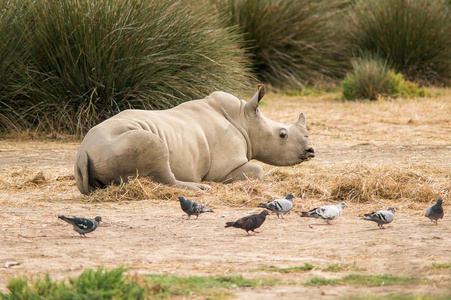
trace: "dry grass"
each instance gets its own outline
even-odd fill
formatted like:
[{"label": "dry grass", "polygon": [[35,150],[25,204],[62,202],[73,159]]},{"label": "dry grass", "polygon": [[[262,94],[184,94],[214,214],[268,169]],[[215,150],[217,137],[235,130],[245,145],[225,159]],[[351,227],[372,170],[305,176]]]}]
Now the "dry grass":
[{"label": "dry grass", "polygon": [[43,171],[34,172],[26,168],[21,168],[23,169],[13,171],[8,175],[0,177],[0,188],[3,190],[19,190],[24,189],[28,187],[34,188],[38,186],[50,183],[50,181],[46,177]]},{"label": "dry grass", "polygon": [[435,185],[434,180],[417,171],[407,170],[385,166],[386,167],[372,169],[361,165],[360,169],[354,170],[345,174],[336,180],[335,184],[330,193],[330,197],[335,200],[353,202],[369,202],[379,198],[393,200],[407,198],[416,201],[424,202],[439,197],[443,194],[449,194],[450,186],[442,186],[441,188]]},{"label": "dry grass", "polygon": [[[132,201],[150,199],[158,199],[162,200],[175,199],[180,194],[180,190],[175,188],[155,183],[143,178],[130,178],[128,182],[115,186],[109,186],[104,189],[99,189],[86,196],[81,196],[82,200],[90,202],[104,202],[127,201]],[[191,191],[187,191],[184,193],[191,196],[195,193]]]},{"label": "dry grass", "polygon": [[[19,191],[37,189],[63,192],[71,190],[75,196],[70,199],[93,202],[130,201],[145,199],[176,200],[180,194],[212,206],[249,207],[292,193],[302,200],[302,209],[324,202],[376,203],[383,201],[420,203],[434,201],[437,197],[449,198],[451,187],[451,162],[447,156],[451,148],[451,89],[430,91],[435,97],[406,99],[383,99],[371,102],[356,102],[340,101],[338,93],[320,93],[313,96],[292,97],[270,94],[265,98],[266,104],[262,106],[262,112],[269,118],[283,122],[294,122],[300,112],[306,113],[310,136],[317,155],[313,160],[294,167],[275,167],[261,164],[266,174],[265,182],[250,180],[226,185],[210,182],[212,189],[206,192],[186,191],[153,183],[143,179],[138,179],[97,191],[88,196],[81,196],[77,193],[71,168],[56,177],[51,169],[27,168],[18,169],[4,168],[0,173],[0,188],[5,191]],[[52,149],[65,149],[57,142],[51,141]],[[18,151],[10,142],[5,149],[9,151]]]},{"label": "dry grass", "polygon": [[[110,186],[105,189],[98,190],[87,196],[78,197],[84,201],[97,202],[132,201],[149,199],[170,200],[175,201],[180,194],[206,204],[216,206],[243,207],[254,207],[260,203],[283,197],[288,193],[294,193],[296,197],[303,200],[318,201],[363,203],[387,200],[393,201],[402,200],[409,200],[419,202],[428,202],[439,197],[448,198],[451,190],[450,175],[435,168],[424,170],[417,166],[413,166],[409,169],[390,166],[379,166],[373,167],[356,164],[351,166],[347,165],[342,168],[323,168],[313,165],[304,168],[300,166],[285,170],[281,168],[273,168],[267,172],[266,181],[250,180],[237,182],[225,185],[218,183],[209,182],[212,188],[208,192],[194,191],[189,191],[153,183],[144,178],[132,179],[118,186]],[[436,175],[446,179],[442,181],[436,179]]]}]

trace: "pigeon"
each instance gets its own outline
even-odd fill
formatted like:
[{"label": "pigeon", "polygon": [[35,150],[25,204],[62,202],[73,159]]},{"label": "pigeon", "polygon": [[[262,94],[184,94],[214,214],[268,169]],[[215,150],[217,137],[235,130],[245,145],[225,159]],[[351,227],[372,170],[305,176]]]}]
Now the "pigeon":
[{"label": "pigeon", "polygon": [[284,199],[275,199],[275,200],[264,203],[259,204],[258,207],[266,208],[267,209],[275,213],[276,212],[278,219],[281,215],[283,219],[285,214],[291,211],[293,207],[293,201],[292,199],[294,198],[293,194],[289,193]]},{"label": "pigeon", "polygon": [[183,196],[179,196],[178,199],[181,205],[182,210],[188,215],[188,219],[190,219],[191,215],[196,215],[196,220],[201,213],[209,212],[213,212],[213,210],[209,208],[204,205],[185,198]]},{"label": "pigeon", "polygon": [[436,201],[438,202],[434,205],[429,207],[426,211],[425,216],[429,218],[433,223],[434,221],[437,226],[438,224],[438,219],[442,219],[444,216],[444,211],[442,206],[443,200],[444,199],[440,198]]},{"label": "pigeon", "polygon": [[86,237],[85,234],[94,231],[99,225],[99,221],[100,223],[103,219],[99,216],[97,216],[93,219],[84,218],[72,217],[67,217],[59,214],[58,218],[63,220],[73,225],[74,230],[78,233],[83,237]]},{"label": "pigeon", "polygon": [[337,205],[328,205],[316,208],[313,209],[307,212],[302,212],[300,216],[301,217],[309,217],[320,218],[326,220],[328,225],[332,225],[330,221],[340,216],[342,213],[344,207],[347,207],[347,204],[344,202],[342,202]]},{"label": "pigeon", "polygon": [[380,210],[375,212],[367,213],[369,214],[364,214],[365,217],[360,219],[376,222],[381,229],[385,229],[384,224],[386,224],[391,223],[394,219],[394,215],[395,209],[392,207],[390,207],[386,210]]},{"label": "pigeon", "polygon": [[225,227],[231,227],[240,228],[246,231],[248,235],[250,235],[249,231],[253,231],[255,233],[261,233],[254,230],[258,228],[263,224],[264,220],[265,222],[266,217],[269,213],[266,209],[259,214],[256,214],[248,216],[241,218],[234,222],[227,222]]}]

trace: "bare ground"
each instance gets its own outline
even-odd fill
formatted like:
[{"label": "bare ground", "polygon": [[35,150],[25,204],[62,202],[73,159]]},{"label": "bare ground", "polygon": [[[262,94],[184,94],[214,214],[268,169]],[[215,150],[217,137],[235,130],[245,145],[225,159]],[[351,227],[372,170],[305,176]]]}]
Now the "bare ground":
[{"label": "bare ground", "polygon": [[[109,268],[123,265],[140,274],[212,275],[239,274],[252,278],[278,278],[285,282],[297,283],[254,289],[235,289],[236,299],[272,299],[276,297],[290,299],[398,294],[407,295],[451,295],[451,270],[431,268],[433,263],[451,263],[451,219],[446,215],[437,227],[424,217],[424,210],[437,199],[426,199],[422,202],[413,202],[409,199],[388,200],[378,199],[370,203],[349,203],[342,217],[329,227],[319,220],[299,218],[299,211],[331,202],[322,196],[297,194],[295,211],[282,220],[270,215],[262,227],[262,233],[248,237],[245,232],[237,229],[223,228],[226,222],[261,210],[251,206],[231,207],[214,200],[218,197],[216,189],[197,195],[196,200],[210,204],[216,213],[202,215],[198,220],[186,220],[175,199],[151,199],[139,201],[91,203],[81,199],[72,176],[73,161],[79,142],[40,140],[3,139],[0,143],[0,225],[1,235],[0,258],[0,290],[5,291],[8,280],[17,276],[49,273],[56,280],[76,276],[86,268],[95,268],[102,264]],[[430,167],[438,171],[437,176],[430,179],[436,183],[437,190],[445,200],[445,212],[449,210],[449,192],[451,173],[451,99],[448,96],[419,103],[415,100],[407,101],[372,103],[353,103],[333,101],[329,99],[293,101],[290,97],[263,107],[263,113],[276,120],[293,122],[301,108],[307,114],[311,139],[317,154],[316,158],[297,167],[276,169],[287,170],[296,175],[301,171],[334,168],[344,173],[351,166],[414,168],[418,173]],[[357,287],[348,285],[311,287],[300,284],[313,277],[338,278],[351,273],[425,277],[431,282],[410,286]],[[58,214],[93,217],[100,214],[105,222],[86,238],[80,238],[69,225],[56,218]],[[360,220],[359,216],[368,211],[384,208],[393,204],[397,209],[395,221],[384,230],[378,230],[376,224]],[[284,274],[253,269],[273,266],[284,268],[304,265],[306,262],[318,267],[309,272]],[[333,264],[344,264],[345,270],[338,272],[327,272],[320,269]],[[263,184],[270,195],[284,196],[273,192],[274,183],[267,181]],[[30,180],[27,175],[40,173],[44,174],[44,180],[37,176]],[[8,268],[2,267],[9,262],[17,262],[21,264]],[[264,166],[267,172],[274,172],[274,167]]]}]

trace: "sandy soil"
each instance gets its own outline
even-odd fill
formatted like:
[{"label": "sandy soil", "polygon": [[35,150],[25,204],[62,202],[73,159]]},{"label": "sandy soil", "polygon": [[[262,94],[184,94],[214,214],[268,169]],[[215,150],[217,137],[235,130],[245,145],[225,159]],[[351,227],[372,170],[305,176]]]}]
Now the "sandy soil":
[{"label": "sandy soil", "polygon": [[[253,207],[232,208],[225,206],[212,206],[216,213],[204,214],[197,220],[186,220],[175,199],[164,201],[155,199],[117,203],[90,203],[79,200],[79,194],[72,176],[73,160],[79,143],[63,141],[38,141],[2,140],[0,146],[0,174],[4,180],[0,182],[0,233],[1,237],[0,256],[0,290],[5,291],[8,279],[18,276],[50,273],[55,280],[77,275],[85,268],[95,268],[102,264],[109,269],[122,265],[131,268],[131,272],[146,274],[208,275],[239,274],[252,278],[279,278],[284,281],[298,283],[255,289],[235,289],[237,299],[298,299],[333,298],[354,295],[383,295],[392,294],[415,295],[451,295],[450,269],[434,269],[432,263],[451,263],[451,219],[447,216],[436,226],[424,217],[424,211],[432,202],[412,205],[407,200],[397,203],[396,220],[384,230],[379,230],[376,224],[360,220],[359,216],[370,210],[385,207],[387,203],[350,204],[342,217],[329,226],[320,220],[300,218],[298,213],[291,213],[282,220],[271,214],[261,228],[263,233],[248,237],[245,232],[234,228],[223,228],[226,222],[261,210]],[[420,161],[447,170],[451,169],[451,143],[445,142],[391,144],[371,143],[355,136],[340,142],[319,142],[315,149],[318,156],[311,162],[319,165],[344,164],[351,160],[364,161],[371,157],[372,164]],[[313,277],[338,278],[350,273],[371,274],[387,274],[430,278],[433,282],[407,287],[395,286],[373,287],[335,286],[310,287],[300,284]],[[86,238],[80,238],[67,223],[57,219],[58,214],[92,217],[101,215],[105,223]],[[18,187],[8,186],[23,174],[24,170],[32,173],[43,172],[48,179],[48,183],[38,184],[31,183]],[[300,266],[307,262],[319,267],[309,272],[284,274],[252,269],[274,266],[282,268]],[[311,204],[324,205],[324,201],[314,199],[307,204],[297,198],[295,211],[309,209]],[[325,272],[319,268],[338,263],[348,265],[346,270],[339,272]],[[3,267],[10,262],[21,263],[9,268]],[[450,209],[449,200],[445,198],[445,211]]]}]

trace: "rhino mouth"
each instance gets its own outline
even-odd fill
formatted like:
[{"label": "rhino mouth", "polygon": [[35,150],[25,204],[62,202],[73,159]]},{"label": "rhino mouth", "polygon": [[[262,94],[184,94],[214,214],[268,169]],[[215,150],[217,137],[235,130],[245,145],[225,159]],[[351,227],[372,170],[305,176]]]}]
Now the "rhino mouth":
[{"label": "rhino mouth", "polygon": [[315,153],[313,148],[309,148],[305,150],[304,155],[305,160],[309,160],[314,158],[315,157]]}]

